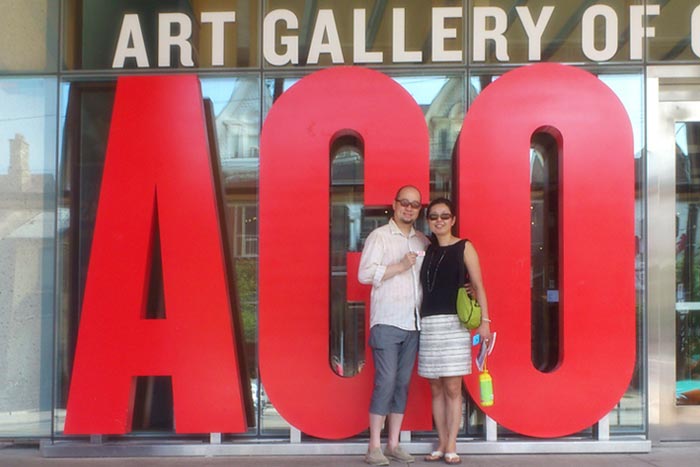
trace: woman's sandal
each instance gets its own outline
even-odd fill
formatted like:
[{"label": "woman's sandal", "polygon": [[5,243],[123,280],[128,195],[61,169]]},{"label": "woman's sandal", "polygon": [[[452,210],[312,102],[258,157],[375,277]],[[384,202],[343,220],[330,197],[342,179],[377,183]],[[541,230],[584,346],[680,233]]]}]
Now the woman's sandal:
[{"label": "woman's sandal", "polygon": [[444,454],[442,451],[437,450],[433,451],[424,457],[424,460],[430,462],[438,461],[444,458]]},{"label": "woman's sandal", "polygon": [[444,462],[447,464],[452,465],[456,465],[462,463],[461,459],[457,453],[445,453],[444,456]]}]

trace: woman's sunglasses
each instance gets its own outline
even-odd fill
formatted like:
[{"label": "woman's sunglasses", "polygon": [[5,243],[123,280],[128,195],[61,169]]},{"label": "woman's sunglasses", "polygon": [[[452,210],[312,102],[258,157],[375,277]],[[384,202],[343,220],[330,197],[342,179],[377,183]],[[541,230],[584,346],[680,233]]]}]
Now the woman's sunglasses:
[{"label": "woman's sunglasses", "polygon": [[429,220],[434,221],[438,220],[439,219],[446,220],[450,220],[453,216],[452,214],[448,213],[443,213],[439,214],[435,213],[432,213],[427,216]]}]

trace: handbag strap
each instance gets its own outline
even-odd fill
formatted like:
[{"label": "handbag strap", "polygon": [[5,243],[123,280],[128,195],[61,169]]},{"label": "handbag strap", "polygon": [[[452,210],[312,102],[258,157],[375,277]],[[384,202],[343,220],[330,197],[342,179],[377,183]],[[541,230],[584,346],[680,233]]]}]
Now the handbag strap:
[{"label": "handbag strap", "polygon": [[462,247],[460,249],[461,254],[459,263],[460,279],[462,281],[459,285],[461,288],[465,283],[470,282],[469,274],[464,263],[464,251],[466,247],[466,243],[469,239],[463,239],[459,241],[462,243]]}]

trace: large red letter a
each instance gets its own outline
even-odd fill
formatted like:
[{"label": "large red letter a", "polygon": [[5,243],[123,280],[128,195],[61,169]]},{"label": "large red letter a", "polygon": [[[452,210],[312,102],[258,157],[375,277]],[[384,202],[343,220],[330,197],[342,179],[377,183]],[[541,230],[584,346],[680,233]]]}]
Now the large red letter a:
[{"label": "large red letter a", "polygon": [[[120,78],[118,83],[93,242],[67,410],[65,434],[119,434],[130,431],[133,387],[136,375],[172,375],[176,432],[241,432],[246,430],[239,375],[233,340],[229,298],[200,90],[195,76]],[[166,319],[145,319],[153,235],[156,217],[160,234]]]}]

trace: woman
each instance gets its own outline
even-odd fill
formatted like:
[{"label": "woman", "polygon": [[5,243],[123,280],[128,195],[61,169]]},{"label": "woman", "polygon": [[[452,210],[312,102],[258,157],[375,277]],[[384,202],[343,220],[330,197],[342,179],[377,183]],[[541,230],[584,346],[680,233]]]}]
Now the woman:
[{"label": "woman", "polygon": [[438,434],[438,444],[435,450],[425,457],[426,461],[444,460],[447,464],[458,464],[462,462],[456,451],[456,440],[462,413],[462,376],[471,373],[471,334],[460,322],[456,312],[456,299],[458,288],[465,284],[465,273],[468,273],[471,289],[482,308],[482,322],[477,331],[486,342],[491,338],[490,323],[486,295],[483,285],[478,257],[473,245],[466,239],[462,240],[452,234],[455,218],[452,204],[447,198],[439,198],[432,201],[427,208],[427,218],[432,235],[432,244],[428,247],[421,269],[421,281],[423,289],[423,300],[421,310],[421,327],[418,374],[429,379],[431,387],[433,416]]}]

